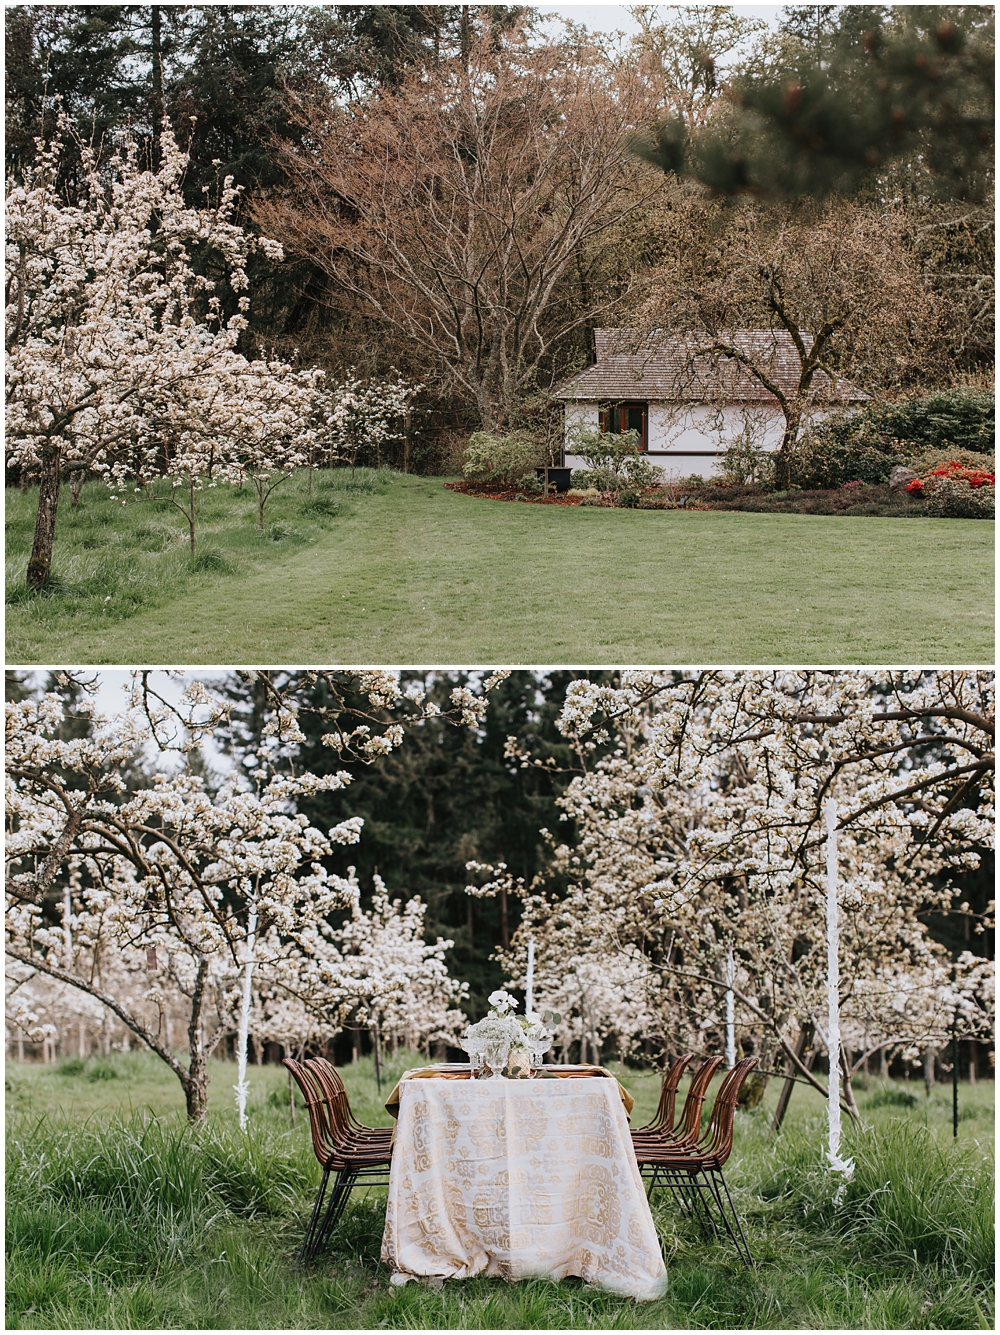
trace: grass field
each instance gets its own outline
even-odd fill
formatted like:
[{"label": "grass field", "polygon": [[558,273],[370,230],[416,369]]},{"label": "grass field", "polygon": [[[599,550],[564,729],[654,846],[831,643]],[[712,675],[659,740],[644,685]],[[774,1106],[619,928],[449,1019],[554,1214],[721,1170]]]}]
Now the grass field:
[{"label": "grass field", "polygon": [[13,490],[7,494],[7,661],[12,664],[250,663],[555,664],[652,663],[968,663],[993,661],[993,523],[984,521],[566,508],[500,503],[456,495],[431,478],[339,470],[319,475],[309,498],[304,475],[278,489],[269,505],[264,534],[256,531],[254,495],[221,487],[203,495],[197,550],[189,555],[183,516],[161,503],[114,504],[99,484],[89,484],[76,511],[64,497],[58,523],[52,587],[37,597],[23,585],[36,497]]},{"label": "grass field", "polygon": [[[213,1061],[208,1125],[198,1134],[185,1126],[179,1083],[151,1054],[133,1053],[53,1066],[7,1064],[7,1328],[249,1328],[505,1328],[759,1328],[984,1329],[993,1327],[992,1083],[962,1087],[960,1137],[951,1141],[950,1089],[872,1082],[859,1094],[865,1125],[845,1136],[857,1170],[840,1204],[821,1158],[825,1120],[822,1099],[800,1086],[778,1138],[768,1128],[774,1081],[760,1110],[738,1113],[734,1155],[727,1172],[759,1266],[744,1272],[728,1243],[705,1244],[678,1216],[669,1199],[653,1202],[668,1272],[668,1294],[656,1303],[638,1304],[571,1281],[519,1283],[482,1279],[393,1289],[379,1260],[385,1188],[354,1197],[329,1254],[307,1273],[292,1264],[319,1176],[303,1111],[291,1125],[287,1079],[280,1067],[251,1068],[250,1134],[239,1134],[232,1104],[235,1066]],[[353,1106],[363,1121],[387,1124],[368,1059],[343,1070]],[[646,1120],[656,1103],[657,1077],[630,1070],[619,1073],[638,1100],[632,1124]],[[401,1060],[386,1075],[390,1083],[406,1063]]]}]

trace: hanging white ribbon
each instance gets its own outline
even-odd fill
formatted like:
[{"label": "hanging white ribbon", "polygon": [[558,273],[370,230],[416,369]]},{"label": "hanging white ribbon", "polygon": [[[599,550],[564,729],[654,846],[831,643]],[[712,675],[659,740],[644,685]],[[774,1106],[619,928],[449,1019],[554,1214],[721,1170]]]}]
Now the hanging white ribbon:
[{"label": "hanging white ribbon", "polygon": [[249,911],[247,939],[245,944],[243,984],[237,1042],[238,1083],[234,1086],[240,1129],[245,1131],[247,1127],[246,1106],[249,1087],[246,1079],[249,1021],[252,990],[252,977],[255,959],[257,916],[256,907]]},{"label": "hanging white ribbon", "polygon": [[827,979],[828,1023],[827,1044],[829,1057],[828,1106],[828,1156],[831,1171],[841,1172],[847,1181],[853,1175],[854,1161],[840,1157],[841,1119],[840,1096],[841,1085],[840,1074],[839,974],[838,868],[837,863],[837,799],[829,798],[825,804],[827,843],[826,858],[827,888],[826,924],[827,928]]},{"label": "hanging white ribbon", "polygon": [[526,994],[525,1014],[530,1016],[533,1012],[533,991],[534,961],[535,947],[533,939],[529,939],[527,961]]},{"label": "hanging white ribbon", "polygon": [[726,967],[726,1061],[727,1069],[732,1069],[736,1064],[735,1015],[733,985],[735,981],[735,962],[732,948],[730,947],[727,954]]}]

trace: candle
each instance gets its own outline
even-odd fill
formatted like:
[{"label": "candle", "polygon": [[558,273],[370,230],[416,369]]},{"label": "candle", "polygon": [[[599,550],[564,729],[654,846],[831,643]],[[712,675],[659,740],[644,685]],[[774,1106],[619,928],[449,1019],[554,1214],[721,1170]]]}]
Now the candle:
[{"label": "candle", "polygon": [[533,1011],[533,985],[534,963],[534,943],[533,939],[529,939],[528,948],[527,967],[526,990],[526,1015],[530,1015]]}]

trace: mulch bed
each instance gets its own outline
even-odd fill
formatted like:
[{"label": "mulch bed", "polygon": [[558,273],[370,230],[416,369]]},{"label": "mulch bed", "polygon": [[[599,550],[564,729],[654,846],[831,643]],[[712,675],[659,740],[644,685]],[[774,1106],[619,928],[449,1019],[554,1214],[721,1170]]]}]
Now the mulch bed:
[{"label": "mulch bed", "polygon": [[465,495],[494,500],[549,505],[573,506],[580,504],[581,497],[571,497],[565,494],[543,495],[525,494],[514,488],[505,488],[484,483],[472,483],[465,481],[444,483],[446,488]]},{"label": "mulch bed", "polygon": [[[886,485],[865,485],[810,491],[768,492],[760,488],[709,484],[703,487],[693,487],[687,490],[683,508],[691,510],[721,510],[766,513],[789,513],[855,516],[916,517],[925,514],[925,504],[921,499],[900,491],[893,491]],[[517,489],[463,481],[444,483],[449,490],[478,498],[544,505],[574,506],[581,504],[581,498],[560,494],[546,496],[521,493]],[[639,509],[675,509],[677,505],[661,488],[645,489]]]},{"label": "mulch bed", "polygon": [[788,513],[859,516],[915,517],[925,514],[925,502],[902,491],[890,489],[888,485],[866,485],[830,489],[768,493],[760,489],[744,487],[708,487],[693,494],[688,502],[688,508],[722,510],[735,510],[766,513]]}]

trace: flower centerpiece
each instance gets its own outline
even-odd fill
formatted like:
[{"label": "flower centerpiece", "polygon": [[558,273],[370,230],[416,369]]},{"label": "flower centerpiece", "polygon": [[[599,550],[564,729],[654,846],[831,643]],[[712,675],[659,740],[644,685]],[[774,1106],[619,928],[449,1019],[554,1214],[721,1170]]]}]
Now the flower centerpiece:
[{"label": "flower centerpiece", "polygon": [[514,1013],[519,1004],[518,1000],[501,988],[489,996],[490,1012],[481,1020],[467,1029],[462,1045],[469,1054],[474,1066],[478,1055],[493,1075],[507,1072],[518,1077],[529,1075],[532,1067],[539,1065],[542,1054],[551,1046],[551,1037],[541,1017],[532,1011],[518,1018]]}]

